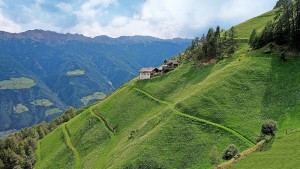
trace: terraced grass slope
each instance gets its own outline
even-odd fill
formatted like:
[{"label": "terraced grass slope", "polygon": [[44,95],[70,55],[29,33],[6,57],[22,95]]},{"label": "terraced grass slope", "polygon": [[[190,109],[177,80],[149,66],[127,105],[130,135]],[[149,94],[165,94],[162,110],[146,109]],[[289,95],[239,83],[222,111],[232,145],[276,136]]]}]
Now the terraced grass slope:
[{"label": "terraced grass slope", "polygon": [[[93,105],[78,116],[61,126],[52,133],[41,140],[37,152],[38,160],[36,168],[84,168],[204,168],[213,168],[209,155],[215,146],[220,155],[229,144],[235,144],[242,151],[254,145],[256,137],[264,120],[271,118],[278,121],[280,127],[279,135],[295,129],[300,128],[300,104],[298,100],[300,96],[300,59],[294,58],[282,65],[278,60],[278,54],[265,55],[261,54],[265,49],[248,53],[248,44],[240,44],[239,50],[232,58],[221,61],[215,65],[200,66],[196,63],[183,63],[176,70],[151,80],[139,81],[134,79],[101,102]],[[238,26],[238,30],[258,28],[263,24],[253,24],[251,20]],[[273,15],[267,13],[261,22],[271,19]],[[281,144],[280,140],[274,143],[274,147]],[[293,149],[286,149],[287,153]],[[238,38],[244,38],[241,34]]]}]

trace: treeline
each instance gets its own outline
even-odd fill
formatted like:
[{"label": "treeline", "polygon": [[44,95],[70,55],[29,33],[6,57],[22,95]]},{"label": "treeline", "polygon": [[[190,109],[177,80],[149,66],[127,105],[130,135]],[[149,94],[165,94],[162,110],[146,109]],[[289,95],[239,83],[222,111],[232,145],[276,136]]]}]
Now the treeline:
[{"label": "treeline", "polygon": [[38,125],[35,125],[30,128],[26,128],[14,134],[9,135],[6,139],[0,139],[0,169],[32,169],[36,161],[36,157],[35,152],[37,148],[37,141],[43,138],[52,131],[59,125],[68,121],[81,112],[76,110],[72,108],[65,112],[62,116],[56,118],[50,123],[43,122]]},{"label": "treeline", "polygon": [[[187,59],[191,59],[191,58],[199,60],[199,61],[213,58],[217,58],[220,59],[224,57],[232,55],[236,50],[237,46],[236,37],[237,37],[237,33],[234,27],[232,27],[227,31],[222,30],[218,25],[216,29],[210,28],[206,36],[204,35],[200,38],[198,37],[193,40],[191,44],[186,50],[184,55],[185,55]],[[178,56],[182,58],[183,55]]]},{"label": "treeline", "polygon": [[271,42],[274,42],[279,45],[283,45],[288,44],[289,47],[295,49],[300,46],[300,0],[278,0],[276,7],[276,15],[273,21],[268,22],[263,30],[259,35],[256,29],[253,30],[249,39],[249,43],[251,47],[255,49],[260,48],[265,45]]}]

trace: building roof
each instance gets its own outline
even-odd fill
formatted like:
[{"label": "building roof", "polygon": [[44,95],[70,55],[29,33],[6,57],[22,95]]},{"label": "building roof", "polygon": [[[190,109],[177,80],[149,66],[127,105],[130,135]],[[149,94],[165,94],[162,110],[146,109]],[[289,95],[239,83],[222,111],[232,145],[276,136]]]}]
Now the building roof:
[{"label": "building roof", "polygon": [[162,65],[157,68],[160,72],[161,71],[165,68],[168,66],[167,65]]},{"label": "building roof", "polygon": [[151,72],[155,70],[156,69],[158,68],[149,67],[147,68],[143,68],[138,72]]},{"label": "building roof", "polygon": [[179,64],[178,61],[174,60],[168,60],[167,64],[169,65],[170,64]]}]

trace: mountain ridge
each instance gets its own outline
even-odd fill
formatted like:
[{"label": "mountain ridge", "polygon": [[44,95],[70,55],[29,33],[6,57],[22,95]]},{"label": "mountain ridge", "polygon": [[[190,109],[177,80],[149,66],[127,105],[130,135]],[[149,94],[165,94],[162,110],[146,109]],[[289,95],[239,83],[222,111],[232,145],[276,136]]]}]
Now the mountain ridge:
[{"label": "mountain ridge", "polygon": [[87,41],[91,42],[107,44],[114,44],[119,42],[128,43],[154,42],[174,42],[178,43],[182,42],[183,43],[190,42],[191,40],[192,39],[184,38],[163,39],[151,36],[136,35],[132,36],[122,36],[114,38],[106,35],[102,35],[93,37],[88,37],[81,34],[62,33],[58,33],[53,31],[47,31],[39,29],[34,29],[36,30],[29,30],[24,32],[16,33],[12,33],[1,31],[0,32],[0,38],[5,39],[17,38],[18,39],[27,39],[25,38],[31,39],[37,41],[60,42],[76,41],[87,42]]}]

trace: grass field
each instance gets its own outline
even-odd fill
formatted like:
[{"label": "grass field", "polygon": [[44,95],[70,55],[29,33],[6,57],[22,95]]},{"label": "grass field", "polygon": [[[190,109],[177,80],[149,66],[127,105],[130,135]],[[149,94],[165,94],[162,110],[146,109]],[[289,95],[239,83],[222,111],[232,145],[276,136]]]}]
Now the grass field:
[{"label": "grass field", "polygon": [[88,105],[90,101],[95,100],[99,101],[100,100],[104,99],[106,96],[107,95],[102,92],[97,92],[93,93],[93,94],[82,98],[81,101],[84,105]]},{"label": "grass field", "polygon": [[266,13],[249,20],[242,23],[236,26],[235,26],[237,33],[238,38],[241,39],[249,39],[249,37],[254,28],[259,32],[263,30],[265,25],[268,21],[272,21],[275,16],[275,14],[276,10],[273,10]]},{"label": "grass field", "polygon": [[36,83],[31,79],[23,77],[19,78],[10,78],[10,80],[6,80],[0,81],[0,90],[9,89],[9,90],[16,89],[25,89],[30,88],[36,85]]},{"label": "grass field", "polygon": [[85,74],[85,71],[78,69],[79,70],[69,71],[65,74],[68,76],[80,76]]},{"label": "grass field", "polygon": [[19,113],[28,112],[29,110],[25,105],[21,104],[17,104],[17,105],[13,107],[15,108],[13,108],[15,113]]},{"label": "grass field", "polygon": [[74,163],[74,158],[72,153],[68,148],[65,142],[65,137],[63,131],[63,125],[59,126],[54,132],[50,133],[47,137],[47,139],[44,139],[38,142],[39,145],[36,153],[37,155],[37,162],[35,166],[35,168],[47,168],[51,169],[51,168],[55,169],[60,168],[74,168],[75,164]]},{"label": "grass field", "polygon": [[32,105],[37,106],[41,106],[48,107],[53,105],[54,104],[47,99],[40,99],[38,100],[37,100],[30,102]]},{"label": "grass field", "polygon": [[[239,49],[233,57],[221,61],[214,65],[202,66],[192,62],[181,64],[176,70],[149,80],[139,81],[134,79],[102,101],[91,106],[79,115],[60,127],[40,141],[37,153],[38,161],[36,168],[52,168],[51,159],[55,159],[58,155],[64,157],[54,162],[61,168],[134,168],[212,168],[216,165],[211,162],[209,155],[212,149],[216,146],[220,162],[222,153],[229,144],[235,144],[241,152],[254,145],[256,139],[263,121],[270,118],[278,121],[279,126],[278,136],[271,149],[261,153],[255,153],[245,160],[239,163],[234,167],[255,166],[255,160],[259,161],[263,155],[269,161],[269,153],[276,155],[279,159],[281,154],[292,153],[298,144],[294,142],[299,136],[298,132],[284,137],[284,132],[300,129],[300,104],[299,100],[300,96],[300,59],[294,58],[283,64],[278,59],[278,53],[267,55],[262,54],[265,49],[248,52],[248,44],[240,44]],[[253,28],[261,29],[263,24],[274,16],[274,10],[237,26],[239,33],[239,38],[247,38],[251,32]],[[292,161],[295,156],[291,155],[289,159],[285,159],[292,167],[296,164],[297,160]],[[270,165],[267,163],[257,162],[257,166]],[[283,143],[294,144],[285,149]]]},{"label": "grass field", "polygon": [[[75,167],[84,168],[113,168],[158,166],[171,167],[186,167],[197,168],[201,166],[212,167],[210,163],[207,155],[213,146],[217,146],[220,153],[229,144],[233,143],[239,146],[241,150],[246,149],[249,145],[245,142],[229,132],[203,122],[177,114],[171,107],[156,100],[136,90],[134,82],[132,82],[100,103],[95,105],[70,121],[65,125],[70,137],[70,139],[64,148],[71,152],[75,152],[69,150],[70,144],[75,148],[78,154],[76,159],[80,159],[79,166]],[[104,123],[93,114],[92,109],[98,110],[117,131],[115,134],[109,132],[105,127]],[[42,140],[54,139],[51,134]],[[130,133],[134,131],[133,138],[129,139]],[[69,165],[68,161],[64,161],[61,165]],[[41,150],[41,155],[47,152]],[[61,133],[61,129],[54,132]],[[72,164],[76,164],[73,159]],[[188,140],[192,141],[187,143]]]},{"label": "grass field", "polygon": [[[243,150],[249,147],[248,143],[237,138],[235,134],[209,124],[198,121],[190,117],[203,119],[228,128],[254,142],[263,120],[270,118],[277,120],[280,126],[279,133],[283,133],[286,129],[290,130],[298,128],[300,123],[293,119],[297,118],[298,103],[294,99],[299,97],[299,93],[288,90],[279,90],[280,86],[288,85],[293,89],[300,87],[299,79],[294,77],[298,70],[297,66],[300,61],[295,60],[284,65],[285,69],[281,68],[277,58],[267,57],[258,57],[253,54],[253,56],[226,60],[215,65],[202,68],[198,68],[190,64],[184,65],[173,72],[149,81],[132,82],[127,86],[93,107],[103,115],[112,127],[117,129],[117,134],[111,134],[105,127],[104,123],[96,117],[90,110],[83,113],[66,124],[69,129],[71,141],[79,152],[82,168],[117,168],[147,166],[151,165],[169,167],[176,166],[196,168],[200,167],[209,168],[213,166],[209,162],[208,155],[213,146],[217,146],[220,154],[231,143],[238,145],[239,149]],[[179,111],[189,116],[180,116],[171,107],[135,90],[135,88],[151,93],[154,97],[176,106]],[[134,133],[133,139],[128,139],[132,130]],[[152,90],[153,86],[157,86],[158,90]],[[179,80],[182,76],[187,80]],[[48,140],[49,135],[44,140]],[[64,164],[68,164],[65,160]],[[185,73],[191,76],[186,76]]]},{"label": "grass field", "polygon": [[299,158],[300,153],[299,148],[300,144],[299,139],[300,141],[300,132],[296,132],[296,133],[289,134],[278,138],[277,137],[269,150],[260,152],[256,152],[249,156],[245,159],[236,164],[232,167],[230,168],[237,169],[251,169],[255,168],[272,169],[285,169],[283,168],[290,169],[294,169],[299,168],[300,159]]},{"label": "grass field", "polygon": [[58,108],[54,108],[46,110],[45,114],[47,115],[45,116],[49,116],[55,114],[64,112],[60,109]]}]

